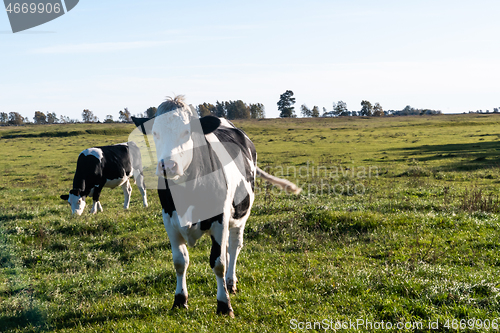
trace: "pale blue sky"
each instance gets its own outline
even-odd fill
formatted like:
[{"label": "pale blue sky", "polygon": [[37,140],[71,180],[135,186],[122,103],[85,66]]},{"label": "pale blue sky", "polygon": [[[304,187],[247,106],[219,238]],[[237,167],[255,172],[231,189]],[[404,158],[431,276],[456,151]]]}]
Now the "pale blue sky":
[{"label": "pale blue sky", "polygon": [[408,105],[418,108],[438,109],[446,113],[500,107],[500,1],[355,1],[273,1],[101,1],[81,0],[73,10],[56,20],[20,33],[12,34],[6,13],[0,13],[0,112],[16,111],[32,119],[35,110],[66,115],[80,120],[83,108],[91,109],[102,121],[108,113],[117,119],[119,110],[128,107],[132,114],[143,112],[150,106],[158,106],[168,94],[184,94],[190,104],[240,99],[247,103],[264,103],[267,117],[278,117],[277,104],[280,94],[289,89],[295,93],[297,114],[301,104],[332,109],[332,102],[345,101],[350,110],[359,110],[362,99],[380,103],[384,109],[401,109]]}]

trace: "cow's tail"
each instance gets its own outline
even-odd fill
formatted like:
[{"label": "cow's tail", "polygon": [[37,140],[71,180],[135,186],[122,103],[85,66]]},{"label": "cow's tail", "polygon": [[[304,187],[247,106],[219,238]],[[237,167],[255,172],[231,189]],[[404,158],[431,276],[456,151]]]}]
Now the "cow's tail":
[{"label": "cow's tail", "polygon": [[279,178],[269,174],[264,171],[258,167],[257,168],[257,176],[284,190],[289,193],[298,194],[303,190],[300,188],[295,184],[285,179]]}]

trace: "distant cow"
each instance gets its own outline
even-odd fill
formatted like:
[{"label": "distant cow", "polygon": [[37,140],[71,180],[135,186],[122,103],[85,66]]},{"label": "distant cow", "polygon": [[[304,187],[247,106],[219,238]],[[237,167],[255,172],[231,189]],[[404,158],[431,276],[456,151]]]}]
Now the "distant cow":
[{"label": "distant cow", "polygon": [[[197,240],[204,234],[210,235],[212,242],[210,264],[215,274],[217,283],[217,312],[234,317],[228,292],[235,293],[237,280],[235,270],[237,258],[243,244],[243,236],[245,224],[249,216],[254,199],[254,184],[256,175],[293,193],[299,193],[300,189],[289,181],[271,176],[256,166],[256,151],[253,144],[244,132],[225,119],[209,116],[199,119],[192,107],[184,103],[182,95],[161,104],[153,121],[152,130],[157,156],[158,194],[163,210],[163,221],[170,240],[177,282],[173,307],[187,308],[188,294],[186,280],[186,273],[189,262],[187,246],[194,246]],[[140,121],[135,124],[141,125]]]},{"label": "distant cow", "polygon": [[141,154],[139,149],[136,144],[131,142],[116,145],[96,147],[86,149],[80,153],[77,162],[77,166],[73,182],[73,188],[69,191],[69,195],[60,195],[61,199],[69,201],[73,214],[81,215],[86,205],[85,200],[87,196],[91,195],[93,199],[93,206],[90,213],[96,213],[98,210],[103,211],[102,207],[99,201],[100,194],[103,187],[115,188],[117,186],[122,186],[125,199],[123,208],[127,209],[129,205],[132,188],[130,184],[130,178],[133,176],[143,198],[143,203],[144,207],[148,206],[142,168]]}]

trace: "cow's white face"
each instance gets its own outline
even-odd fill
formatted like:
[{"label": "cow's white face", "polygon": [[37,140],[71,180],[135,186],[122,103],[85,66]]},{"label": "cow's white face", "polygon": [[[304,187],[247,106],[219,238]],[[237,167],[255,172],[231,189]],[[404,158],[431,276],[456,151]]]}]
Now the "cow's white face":
[{"label": "cow's white face", "polygon": [[72,213],[73,214],[81,215],[83,212],[86,205],[85,198],[75,195],[70,193],[69,196],[68,201],[71,207]]},{"label": "cow's white face", "polygon": [[156,117],[152,129],[154,139],[155,143],[158,163],[157,165],[156,174],[167,179],[178,180],[182,177],[192,161],[194,144],[192,137],[191,127],[190,123],[193,117],[192,111],[187,107],[183,107],[166,113]]}]

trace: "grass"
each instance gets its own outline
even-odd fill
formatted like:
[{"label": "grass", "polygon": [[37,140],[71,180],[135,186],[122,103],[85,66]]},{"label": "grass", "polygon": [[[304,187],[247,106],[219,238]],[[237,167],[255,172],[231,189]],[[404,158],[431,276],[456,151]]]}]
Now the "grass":
[{"label": "grass", "polygon": [[428,117],[308,119],[235,121],[256,143],[260,167],[298,183],[304,190],[300,196],[286,196],[258,181],[256,201],[245,232],[245,243],[238,264],[239,293],[232,297],[235,320],[216,315],[215,280],[209,265],[210,239],[204,237],[190,252],[188,283],[190,297],[188,310],[171,310],[175,287],[175,277],[168,238],[162,224],[160,203],[154,191],[149,191],[150,208],[143,209],[139,192],[134,185],[130,210],[123,211],[121,189],[104,190],[102,194],[103,214],[72,217],[66,203],[58,198],[70,188],[78,153],[87,147],[126,141],[132,126],[123,124],[65,125],[0,128],[1,159],[0,165],[0,332],[122,332],[279,332],[304,331],[315,326],[361,320],[374,323],[423,323],[405,331],[477,331],[479,321],[460,330],[459,322],[474,319],[500,323],[500,255],[499,194],[500,118],[495,115],[445,115]]}]

